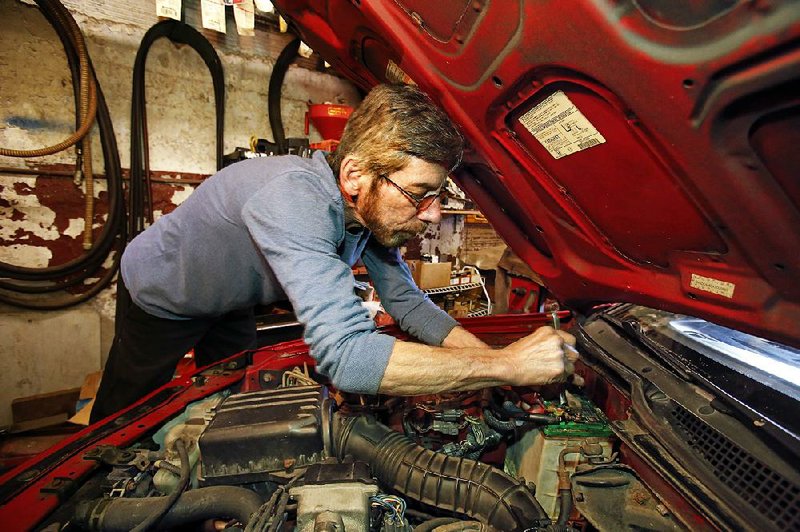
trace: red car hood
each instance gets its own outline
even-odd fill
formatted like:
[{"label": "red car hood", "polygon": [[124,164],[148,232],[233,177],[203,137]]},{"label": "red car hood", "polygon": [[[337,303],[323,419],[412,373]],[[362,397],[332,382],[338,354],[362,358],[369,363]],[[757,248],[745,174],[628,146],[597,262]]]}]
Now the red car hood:
[{"label": "red car hood", "polygon": [[338,70],[365,89],[384,81],[416,82],[447,110],[466,135],[470,146],[456,178],[512,249],[530,265],[564,304],[580,309],[599,302],[631,302],[693,315],[800,347],[800,3],[787,1],[561,0],[278,0],[274,3],[307,43]]}]

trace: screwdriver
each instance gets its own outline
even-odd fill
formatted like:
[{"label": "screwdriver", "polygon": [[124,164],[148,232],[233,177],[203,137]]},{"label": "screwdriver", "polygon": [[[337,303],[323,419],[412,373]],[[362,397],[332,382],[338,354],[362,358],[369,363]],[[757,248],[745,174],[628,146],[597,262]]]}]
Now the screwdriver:
[{"label": "screwdriver", "polygon": [[[555,330],[560,330],[560,319],[558,315],[559,307],[558,303],[553,302],[549,306],[550,312],[550,316],[552,320],[552,325]],[[571,345],[565,343],[564,346],[566,349],[576,354],[578,353],[577,349]]]},{"label": "screwdriver", "polygon": [[[549,306],[553,327],[556,330],[560,330],[560,319],[558,315],[559,307],[558,303],[554,302]],[[566,394],[566,390],[562,390],[559,394],[559,402],[562,406],[568,403]],[[583,384],[583,379],[578,375],[571,375],[573,383],[579,386]],[[564,348],[576,354],[578,353],[576,348],[564,342]]]}]

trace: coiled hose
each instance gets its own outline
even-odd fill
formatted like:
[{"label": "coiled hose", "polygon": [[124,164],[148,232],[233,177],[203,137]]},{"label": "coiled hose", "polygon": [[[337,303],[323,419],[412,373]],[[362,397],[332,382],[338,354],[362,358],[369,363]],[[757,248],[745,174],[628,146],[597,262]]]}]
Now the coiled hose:
[{"label": "coiled hose", "polygon": [[79,75],[73,77],[79,88],[80,125],[75,132],[61,142],[48,147],[32,150],[23,150],[0,148],[0,155],[20,158],[29,157],[39,157],[49,155],[63,151],[72,146],[86,136],[93,124],[97,109],[96,86],[96,80],[92,73],[88,53],[83,36],[77,24],[62,4],[56,1],[36,0],[36,3],[53,25],[70,36],[75,49],[78,65]]},{"label": "coiled hose", "polygon": [[498,530],[509,531],[544,528],[552,523],[527,486],[500,470],[474,460],[449,456],[426,449],[368,416],[346,417],[337,413],[333,423],[334,445],[339,459],[349,456],[369,463],[374,475],[385,485],[414,500],[480,521]]},{"label": "coiled hose", "polygon": [[285,76],[290,65],[294,62],[297,57],[301,41],[299,36],[285,45],[278,57],[273,68],[269,81],[268,88],[268,117],[272,132],[274,142],[277,146],[278,154],[280,155],[288,153],[288,150],[282,118],[281,109],[281,91]]},{"label": "coiled hose", "polygon": [[[42,268],[32,268],[0,263],[0,301],[20,307],[41,310],[60,309],[86,301],[98,293],[110,283],[116,272],[125,242],[125,216],[121,169],[113,127],[102,91],[99,86],[79,28],[68,11],[57,1],[37,0],[38,7],[61,39],[72,75],[74,85],[79,87],[79,99],[88,98],[88,102],[80,105],[81,122],[87,131],[95,112],[101,141],[106,177],[108,181],[109,210],[108,219],[97,240],[85,254],[64,264]],[[80,137],[81,128],[72,137],[52,147],[27,152],[12,150],[22,156],[43,155],[69,147],[69,142]],[[99,280],[92,283],[90,289],[76,295],[65,290],[78,285],[84,285],[102,269],[107,269]],[[89,183],[93,176],[86,174],[87,194],[91,194]],[[85,148],[82,155],[85,163],[92,155]],[[113,259],[110,265],[105,264],[113,253]],[[91,165],[84,166],[91,175]],[[90,219],[86,224],[91,232]],[[87,204],[87,216],[90,211]]]},{"label": "coiled hose", "polygon": [[147,56],[151,47],[158,39],[165,37],[174,43],[187,44],[199,54],[208,68],[211,75],[214,93],[216,121],[216,166],[218,171],[223,165],[224,137],[224,101],[225,97],[224,76],[222,64],[211,43],[196,30],[183,22],[172,20],[164,20],[151,27],[143,37],[134,62],[132,82],[131,131],[131,162],[129,202],[129,218],[128,237],[131,239],[145,229],[145,224],[153,222],[152,189],[150,177],[148,136],[145,95],[145,69]]}]

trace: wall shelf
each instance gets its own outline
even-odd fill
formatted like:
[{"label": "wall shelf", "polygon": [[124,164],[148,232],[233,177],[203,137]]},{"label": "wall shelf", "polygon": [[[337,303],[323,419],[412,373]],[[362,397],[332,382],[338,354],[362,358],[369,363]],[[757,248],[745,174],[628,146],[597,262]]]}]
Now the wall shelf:
[{"label": "wall shelf", "polygon": [[434,295],[441,294],[458,292],[472,289],[480,287],[482,285],[479,283],[471,283],[467,284],[452,285],[443,287],[436,288],[424,289],[423,292],[430,295]]},{"label": "wall shelf", "polygon": [[467,314],[467,317],[480,317],[487,316],[488,314],[488,309],[485,304],[471,311]]}]

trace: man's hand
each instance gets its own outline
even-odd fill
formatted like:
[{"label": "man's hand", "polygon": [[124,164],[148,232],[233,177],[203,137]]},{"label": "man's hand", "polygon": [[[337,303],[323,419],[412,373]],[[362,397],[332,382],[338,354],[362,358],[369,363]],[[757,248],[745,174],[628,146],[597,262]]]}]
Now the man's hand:
[{"label": "man's hand", "polygon": [[577,359],[577,352],[574,348],[575,342],[575,337],[564,331],[556,330],[549,326],[538,328],[534,333],[519,340],[501,350],[501,356],[510,366],[510,372],[506,380],[511,384],[519,386],[542,385],[565,381],[567,377],[574,372],[574,363]]},{"label": "man's hand", "polygon": [[[411,342],[396,341],[381,383],[380,393],[391,395],[418,395],[478,389],[504,385],[541,385],[565,380],[574,370],[573,363],[578,353],[568,347],[575,345],[575,338],[566,332],[556,331],[550,327],[542,327],[530,335],[502,349],[491,349],[478,340],[474,347],[434,347]],[[448,341],[474,343],[456,328],[452,338],[448,337]]]}]

